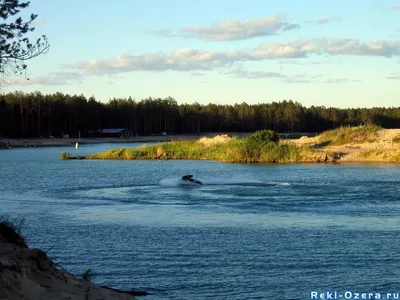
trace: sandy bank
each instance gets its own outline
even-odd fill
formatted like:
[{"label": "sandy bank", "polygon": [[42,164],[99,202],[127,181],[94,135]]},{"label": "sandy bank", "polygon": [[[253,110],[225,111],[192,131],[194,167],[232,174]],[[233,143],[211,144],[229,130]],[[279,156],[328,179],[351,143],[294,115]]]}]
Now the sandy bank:
[{"label": "sandy bank", "polygon": [[342,163],[355,162],[393,162],[393,160],[398,161],[400,157],[400,142],[394,142],[396,137],[400,137],[400,129],[382,129],[376,132],[376,136],[373,141],[366,141],[357,143],[353,142],[338,146],[322,145],[319,137],[304,137],[294,140],[289,140],[299,146],[308,146],[322,153],[337,153],[339,157],[338,157],[336,162]]},{"label": "sandy bank", "polygon": [[136,299],[134,296],[137,292],[126,292],[98,286],[87,281],[78,278],[57,266],[47,255],[44,251],[37,249],[31,249],[26,246],[25,242],[11,231],[1,221],[0,226],[0,299],[3,300],[45,300],[89,300],[93,299],[114,300],[128,300]]}]

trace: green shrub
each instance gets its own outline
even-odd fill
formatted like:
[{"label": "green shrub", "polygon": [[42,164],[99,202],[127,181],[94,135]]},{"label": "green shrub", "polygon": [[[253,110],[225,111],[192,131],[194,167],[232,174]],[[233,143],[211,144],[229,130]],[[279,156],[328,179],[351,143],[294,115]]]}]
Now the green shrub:
[{"label": "green shrub", "polygon": [[270,143],[270,142],[277,143],[279,142],[279,138],[278,134],[274,131],[273,130],[269,130],[263,129],[265,130],[256,131],[254,134],[250,135],[247,141],[251,144],[254,145],[262,145]]},{"label": "green shrub", "polygon": [[61,161],[62,160],[64,160],[68,159],[69,155],[69,153],[67,152],[62,152],[60,156]]},{"label": "green shrub", "polygon": [[269,130],[260,130],[249,136],[245,141],[245,142],[240,144],[239,146],[241,150],[243,157],[251,161],[259,161],[262,153],[266,151],[276,151],[272,150],[279,142],[279,137],[275,131]]}]

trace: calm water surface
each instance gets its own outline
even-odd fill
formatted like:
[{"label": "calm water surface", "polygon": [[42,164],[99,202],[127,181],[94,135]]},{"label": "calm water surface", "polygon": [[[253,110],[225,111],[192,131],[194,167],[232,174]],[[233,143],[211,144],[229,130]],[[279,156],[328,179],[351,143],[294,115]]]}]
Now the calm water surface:
[{"label": "calm water surface", "polygon": [[[124,289],[143,289],[153,294],[140,299],[156,300],[163,299],[310,299],[310,291],[400,292],[400,166],[377,165],[260,165],[226,164],[208,161],[62,161],[58,158],[63,150],[82,155],[120,146],[115,144],[84,145],[79,149],[57,147],[53,148],[15,149],[0,151],[0,213],[27,218],[23,231],[31,246],[47,250],[52,258],[74,274],[80,275],[89,267],[94,270],[94,282]],[[205,183],[202,187],[184,187],[178,185],[178,178],[190,172]]]}]

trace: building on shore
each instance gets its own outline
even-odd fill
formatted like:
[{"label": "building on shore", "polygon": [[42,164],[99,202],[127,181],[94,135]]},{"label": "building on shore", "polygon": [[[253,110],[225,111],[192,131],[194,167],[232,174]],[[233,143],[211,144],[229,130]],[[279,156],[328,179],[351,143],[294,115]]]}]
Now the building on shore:
[{"label": "building on shore", "polygon": [[86,136],[91,137],[111,137],[128,138],[133,136],[132,132],[126,128],[106,128],[104,129],[100,129],[89,131],[87,132]]}]

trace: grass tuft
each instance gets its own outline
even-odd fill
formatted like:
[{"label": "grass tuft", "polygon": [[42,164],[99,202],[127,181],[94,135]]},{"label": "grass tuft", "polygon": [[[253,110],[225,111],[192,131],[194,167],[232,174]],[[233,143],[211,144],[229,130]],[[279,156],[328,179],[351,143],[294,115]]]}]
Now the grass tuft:
[{"label": "grass tuft", "polygon": [[400,134],[399,134],[393,138],[392,142],[395,143],[400,143]]},{"label": "grass tuft", "polygon": [[376,141],[377,135],[377,131],[381,130],[382,128],[378,126],[372,125],[367,126],[351,127],[342,127],[338,129],[334,130],[330,130],[325,132],[318,136],[319,144],[324,146],[328,145],[337,146],[352,143],[357,143],[372,142]]},{"label": "grass tuft", "polygon": [[68,159],[69,155],[69,153],[67,152],[62,152],[60,156],[61,161],[62,160],[64,160]]},{"label": "grass tuft", "polygon": [[400,150],[385,151],[383,150],[367,150],[369,151],[365,151],[360,154],[363,158],[366,158],[372,160],[382,160],[387,161],[393,163],[400,163]]},{"label": "grass tuft", "polygon": [[82,278],[82,279],[88,282],[91,282],[92,281],[93,273],[92,269],[90,268],[89,268],[83,273]]},{"label": "grass tuft", "polygon": [[11,221],[9,216],[0,216],[0,238],[3,238],[6,242],[21,246],[27,249],[27,245],[25,239],[22,235],[21,233],[21,229],[25,220],[24,218]]}]

